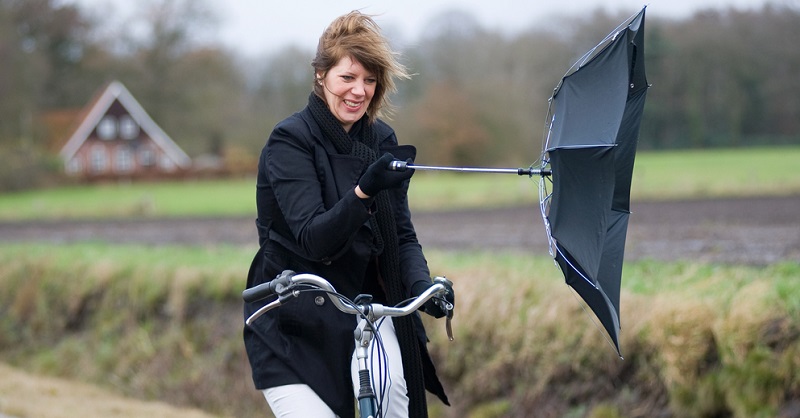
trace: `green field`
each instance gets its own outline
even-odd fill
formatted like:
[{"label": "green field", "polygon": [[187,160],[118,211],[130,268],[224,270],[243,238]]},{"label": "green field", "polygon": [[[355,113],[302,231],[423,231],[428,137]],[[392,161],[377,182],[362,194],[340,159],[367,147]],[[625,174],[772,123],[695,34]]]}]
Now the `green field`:
[{"label": "green field", "polygon": [[[0,198],[0,220],[128,217],[213,216],[252,216],[255,212],[255,179],[238,180],[155,183],[133,183],[81,186],[3,194]],[[799,194],[800,190],[800,146],[776,148],[701,150],[640,153],[637,157],[632,188],[632,199],[645,200]],[[471,207],[495,207],[538,202],[538,181],[513,174],[494,174],[419,172],[412,179],[410,200],[413,210],[443,210]]]}]

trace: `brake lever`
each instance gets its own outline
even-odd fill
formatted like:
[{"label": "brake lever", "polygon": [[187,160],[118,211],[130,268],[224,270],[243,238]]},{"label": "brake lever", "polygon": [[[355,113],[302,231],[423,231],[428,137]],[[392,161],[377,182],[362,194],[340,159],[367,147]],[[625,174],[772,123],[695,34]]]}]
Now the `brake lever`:
[{"label": "brake lever", "polygon": [[450,341],[453,341],[454,339],[451,322],[453,317],[454,311],[454,305],[450,303],[443,299],[437,299],[433,302],[443,311],[446,312],[445,324],[447,335]]},{"label": "brake lever", "polygon": [[448,337],[450,341],[453,341],[454,339],[451,322],[452,321],[453,313],[453,309],[449,310],[446,316],[445,327],[446,325],[446,332]]},{"label": "brake lever", "polygon": [[[444,299],[439,299],[434,302],[446,313],[446,318],[445,322],[446,332],[448,337],[450,341],[453,341],[454,339],[451,322],[454,314],[454,305]],[[452,289],[453,283],[444,277],[436,277],[432,280],[436,283],[440,283]]]}]

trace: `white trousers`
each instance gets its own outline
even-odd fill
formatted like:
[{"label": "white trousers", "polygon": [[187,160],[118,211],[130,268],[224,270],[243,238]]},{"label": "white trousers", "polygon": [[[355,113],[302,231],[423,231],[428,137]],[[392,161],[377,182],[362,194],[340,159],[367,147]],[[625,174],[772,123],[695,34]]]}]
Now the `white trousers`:
[{"label": "white trousers", "polygon": [[[381,322],[377,332],[381,338],[384,351],[379,351],[376,345],[377,337],[372,340],[369,350],[370,370],[372,377],[373,390],[376,394],[379,402],[383,402],[381,417],[390,418],[408,418],[408,401],[406,382],[404,378],[401,354],[393,323],[390,318],[386,318]],[[262,392],[276,418],[337,418],[333,412],[310,387],[304,384],[293,384],[265,389]],[[353,384],[354,395],[358,396],[358,363],[354,352],[351,361],[351,373]]]}]

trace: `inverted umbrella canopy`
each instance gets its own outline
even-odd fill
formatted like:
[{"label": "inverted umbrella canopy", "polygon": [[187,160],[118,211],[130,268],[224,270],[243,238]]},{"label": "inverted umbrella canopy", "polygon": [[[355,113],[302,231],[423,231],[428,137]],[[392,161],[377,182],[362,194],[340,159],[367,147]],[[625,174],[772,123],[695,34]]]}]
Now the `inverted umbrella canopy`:
[{"label": "inverted umbrella canopy", "polygon": [[648,86],[644,63],[644,31],[645,11],[644,7],[640,12],[627,20],[570,69],[558,84],[550,100],[549,125],[543,156],[544,165],[549,163],[552,174],[552,193],[541,202],[553,254],[569,285],[581,296],[603,325],[620,356],[619,334],[620,283],[630,208],[630,187],[641,118]]},{"label": "inverted umbrella canopy", "polygon": [[[639,12],[625,21],[573,66],[560,81],[551,96],[547,122],[547,134],[541,159],[541,168],[484,168],[425,166],[396,161],[391,164],[391,170],[432,170],[495,173],[513,173],[519,175],[540,176],[540,205],[552,253],[565,276],[566,281],[584,300],[601,322],[620,356],[619,333],[620,286],[629,215],[630,187],[641,118],[648,86],[645,74],[644,55],[644,33],[645,7]],[[547,192],[547,181],[552,181],[552,192]]]}]

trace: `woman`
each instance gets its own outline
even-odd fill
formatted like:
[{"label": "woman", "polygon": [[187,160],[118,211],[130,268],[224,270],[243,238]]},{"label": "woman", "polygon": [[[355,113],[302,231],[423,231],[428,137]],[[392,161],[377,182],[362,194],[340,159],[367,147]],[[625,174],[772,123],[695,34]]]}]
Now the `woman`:
[{"label": "woman", "polygon": [[[313,91],[305,108],[276,125],[260,157],[257,184],[257,225],[261,247],[251,266],[247,287],[270,280],[284,270],[317,274],[329,280],[339,292],[352,299],[359,294],[373,294],[373,301],[392,305],[423,292],[432,284],[428,267],[412,225],[407,202],[407,190],[413,170],[400,172],[387,169],[393,159],[408,160],[416,157],[413,146],[400,146],[391,127],[378,118],[389,104],[387,93],[395,91],[394,78],[409,78],[374,21],[368,15],[353,12],[335,19],[322,35],[312,65],[314,72]],[[354,415],[352,367],[354,316],[341,313],[327,299],[303,293],[298,298],[269,313],[244,330],[244,338],[256,388],[261,390],[277,417],[350,417]],[[383,407],[393,416],[426,417],[425,388],[448,402],[425,347],[426,339],[421,320],[415,315],[386,321],[379,330],[390,359],[391,386]],[[436,317],[445,315],[439,307],[430,301],[422,310]],[[245,318],[264,303],[245,305]]]}]

